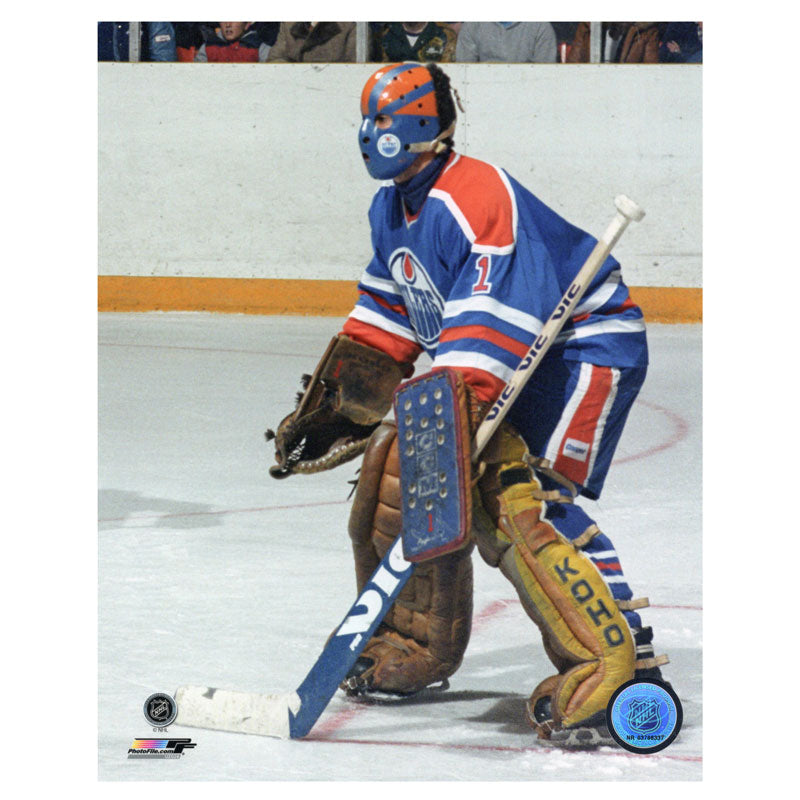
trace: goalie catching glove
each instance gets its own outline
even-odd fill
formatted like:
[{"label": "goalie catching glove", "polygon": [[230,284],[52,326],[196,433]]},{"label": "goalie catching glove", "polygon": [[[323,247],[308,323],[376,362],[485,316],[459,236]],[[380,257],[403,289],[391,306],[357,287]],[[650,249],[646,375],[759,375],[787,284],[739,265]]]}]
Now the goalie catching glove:
[{"label": "goalie catching glove", "polygon": [[297,408],[281,421],[276,432],[268,430],[265,438],[275,440],[277,464],[268,470],[274,478],[282,478],[294,473],[313,473],[331,469],[356,457],[365,451],[369,437],[391,407],[394,388],[412,371],[411,364],[401,364],[382,352],[358,343],[341,334],[332,340],[313,374],[303,376],[304,391],[299,395]]}]

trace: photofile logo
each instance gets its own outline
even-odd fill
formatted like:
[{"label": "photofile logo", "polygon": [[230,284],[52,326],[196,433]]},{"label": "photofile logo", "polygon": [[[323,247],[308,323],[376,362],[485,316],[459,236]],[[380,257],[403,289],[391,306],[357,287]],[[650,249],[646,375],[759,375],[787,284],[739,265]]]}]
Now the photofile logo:
[{"label": "photofile logo", "polygon": [[[136,738],[128,751],[128,759],[154,758],[161,759],[177,759],[181,757],[185,750],[193,748],[197,745],[188,738]],[[177,705],[172,696],[161,692],[150,694],[144,704],[143,710],[146,721],[153,726],[154,732],[163,735],[166,731],[166,727],[174,721],[177,715]]]},{"label": "photofile logo", "polygon": [[190,738],[170,739],[142,739],[136,738],[128,751],[128,759],[149,758],[174,759],[180,758],[186,750],[196,746]]}]

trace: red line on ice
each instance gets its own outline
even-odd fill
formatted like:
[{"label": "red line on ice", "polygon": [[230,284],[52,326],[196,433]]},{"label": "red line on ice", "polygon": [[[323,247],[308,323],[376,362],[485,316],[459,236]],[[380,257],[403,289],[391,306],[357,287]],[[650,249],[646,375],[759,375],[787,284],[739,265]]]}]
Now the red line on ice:
[{"label": "red line on ice", "polygon": [[673,447],[686,438],[690,428],[688,421],[673,411],[657,404],[642,400],[638,400],[642,405],[667,416],[674,425],[674,430],[671,436],[664,442],[635,454],[614,459],[612,463],[616,465],[641,460]]},{"label": "red line on ice", "polygon": [[222,353],[235,353],[261,355],[280,357],[314,358],[316,356],[296,353],[277,353],[273,351],[269,351],[246,349],[173,345],[132,343],[120,342],[98,342],[99,346],[112,347],[127,347],[143,349],[160,349],[184,351],[192,351]]},{"label": "red line on ice", "polygon": [[[676,605],[652,604],[646,607],[648,608],[674,610],[678,609],[703,611],[703,607],[699,605]],[[518,598],[510,598],[508,599],[495,601],[490,607],[495,604],[502,605],[506,607],[516,604],[520,602]]]},{"label": "red line on ice", "polygon": [[[370,708],[370,705],[353,705],[318,723],[314,728],[315,735],[321,737],[327,737],[347,724],[352,719]],[[497,600],[490,603],[473,618],[472,629],[473,633],[481,628],[492,618],[496,616],[518,601],[513,600]]]},{"label": "red line on ice", "polygon": [[[338,712],[329,718],[322,721],[314,727],[314,735],[306,738],[315,740],[360,743],[354,740],[329,739],[331,735],[346,725],[354,718],[369,709],[370,705],[353,705]],[[509,598],[492,601],[473,618],[472,631],[474,633],[482,628],[492,619],[511,607],[519,604],[519,598]],[[672,610],[677,609],[696,610],[701,611],[703,606],[685,605],[652,605],[651,608]],[[488,749],[541,752],[541,747],[531,748],[491,747],[487,746],[479,749]],[[375,742],[363,742],[369,744],[395,744],[409,746],[423,746],[422,744],[395,742]],[[426,746],[449,747],[474,747],[467,745],[423,745]],[[698,757],[685,760],[702,760]]]},{"label": "red line on ice", "polygon": [[329,501],[314,503],[306,503],[239,509],[227,509],[211,511],[203,511],[160,514],[140,515],[132,515],[124,517],[114,518],[101,518],[98,522],[125,521],[199,516],[210,515],[217,515],[239,513],[249,513],[278,510],[347,504],[347,500],[342,500],[338,501]]},{"label": "red line on ice", "polygon": [[501,613],[511,606],[519,603],[519,599],[513,598],[511,599],[502,599],[493,601],[474,617],[472,623],[472,631],[473,633],[485,626],[490,619]]},{"label": "red line on ice", "polygon": [[[305,737],[303,741],[309,741],[325,743],[370,745],[445,749],[523,753],[534,753],[547,754],[553,752],[570,755],[570,751],[560,748],[539,745],[526,747],[494,745],[459,744],[384,740],[334,739],[312,734]],[[702,756],[671,754],[639,754],[618,750],[599,750],[591,752],[591,756],[620,756],[628,758],[634,758],[663,759],[686,762],[702,762]],[[573,755],[584,755],[584,751],[576,751]]]},{"label": "red line on ice", "polygon": [[364,712],[370,706],[362,705],[353,705],[337,713],[328,719],[321,721],[314,726],[314,736],[319,737],[324,740],[344,726],[353,718]]}]

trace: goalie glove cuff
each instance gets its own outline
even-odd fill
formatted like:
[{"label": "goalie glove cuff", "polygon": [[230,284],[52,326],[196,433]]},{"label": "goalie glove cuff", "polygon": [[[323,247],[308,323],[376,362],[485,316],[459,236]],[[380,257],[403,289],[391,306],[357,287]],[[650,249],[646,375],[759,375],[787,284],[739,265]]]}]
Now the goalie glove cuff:
[{"label": "goalie glove cuff", "polygon": [[312,376],[304,376],[304,392],[299,396],[297,408],[282,420],[276,432],[267,431],[266,438],[275,440],[277,465],[269,469],[272,477],[281,478],[294,473],[312,473],[331,469],[356,457],[365,451],[369,437],[391,407],[392,393],[408,371],[409,365],[399,363],[383,352],[356,342],[343,335],[333,338]]}]

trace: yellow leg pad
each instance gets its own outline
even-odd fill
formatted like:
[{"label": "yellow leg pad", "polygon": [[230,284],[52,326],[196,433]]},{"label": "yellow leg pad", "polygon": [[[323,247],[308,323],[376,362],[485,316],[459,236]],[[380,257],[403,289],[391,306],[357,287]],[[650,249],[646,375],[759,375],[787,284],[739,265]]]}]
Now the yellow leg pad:
[{"label": "yellow leg pad", "polygon": [[530,700],[546,695],[551,698],[552,723],[555,728],[577,725],[605,708],[614,690],[634,675],[635,648],[630,629],[602,576],[587,557],[557,533],[551,524],[542,517],[541,485],[526,463],[526,444],[511,427],[504,424],[484,451],[485,471],[478,484],[473,511],[473,529],[480,554],[491,566],[498,566],[515,587],[525,610],[541,631],[546,652],[559,673],[541,683]]},{"label": "yellow leg pad", "polygon": [[559,668],[561,675],[552,698],[555,727],[570,727],[604,710],[614,690],[634,675],[635,649],[630,630],[602,578],[588,559],[560,538],[544,544],[534,554],[514,530],[515,547],[504,556],[501,568],[516,585],[527,611],[541,629],[547,650]]}]

